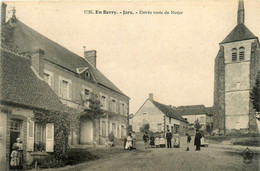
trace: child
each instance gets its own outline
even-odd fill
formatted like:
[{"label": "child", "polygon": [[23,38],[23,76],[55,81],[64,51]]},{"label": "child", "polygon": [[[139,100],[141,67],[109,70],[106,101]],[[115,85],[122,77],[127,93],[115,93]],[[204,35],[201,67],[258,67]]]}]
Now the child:
[{"label": "child", "polygon": [[18,149],[19,148],[15,145],[13,145],[12,150],[13,148],[11,155],[11,157],[10,166],[17,167],[19,164]]},{"label": "child", "polygon": [[160,139],[160,146],[161,148],[165,148],[165,138],[162,136]]},{"label": "child", "polygon": [[187,132],[186,136],[187,134],[187,147],[186,151],[189,151],[189,146],[191,139],[191,137]]},{"label": "child", "polygon": [[158,135],[155,139],[155,147],[158,148],[159,148],[160,144],[160,137]]},{"label": "child", "polygon": [[155,144],[155,139],[153,135],[154,134],[151,134],[150,139],[150,144],[151,148],[153,148]]}]

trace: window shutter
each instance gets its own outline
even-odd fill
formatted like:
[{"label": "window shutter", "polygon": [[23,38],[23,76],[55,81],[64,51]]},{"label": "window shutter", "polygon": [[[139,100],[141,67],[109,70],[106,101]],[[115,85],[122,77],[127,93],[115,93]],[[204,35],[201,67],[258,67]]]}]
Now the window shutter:
[{"label": "window shutter", "polygon": [[54,152],[54,124],[52,123],[47,123],[46,126],[46,152]]},{"label": "window shutter", "polygon": [[62,94],[62,81],[63,80],[59,79],[59,94],[62,98],[63,97]]},{"label": "window shutter", "polygon": [[52,75],[50,75],[50,85],[53,90],[54,90],[54,76]]},{"label": "window shutter", "polygon": [[72,99],[72,83],[69,83],[69,99]]},{"label": "window shutter", "polygon": [[29,117],[27,120],[27,151],[34,151],[34,121],[32,121]]}]

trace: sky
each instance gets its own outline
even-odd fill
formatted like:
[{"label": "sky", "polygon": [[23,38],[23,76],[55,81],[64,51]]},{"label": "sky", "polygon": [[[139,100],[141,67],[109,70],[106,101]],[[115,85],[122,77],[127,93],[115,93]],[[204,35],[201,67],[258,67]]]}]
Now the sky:
[{"label": "sky", "polygon": [[[130,98],[130,114],[136,112],[148,97],[149,93],[153,93],[155,100],[168,105],[178,106],[203,104],[206,106],[213,106],[214,76],[214,61],[219,49],[219,44],[231,31],[237,24],[237,16],[238,0],[177,0],[173,1],[163,1],[159,2],[145,1],[111,1],[107,2],[101,1],[96,2],[92,1],[39,1],[35,2],[23,1],[7,1],[8,9],[7,17],[10,17],[12,8],[15,7],[17,18],[25,24],[52,40],[67,48],[67,49],[83,57],[83,45],[88,50],[97,50],[97,68]],[[244,0],[245,8],[245,24],[256,36],[260,36],[260,0]],[[182,12],[182,15],[170,14],[139,14],[139,10],[146,11],[169,11]],[[118,15],[106,14],[84,14],[84,10],[98,10],[117,11]],[[134,11],[133,15],[124,15],[119,13],[124,11]]]}]

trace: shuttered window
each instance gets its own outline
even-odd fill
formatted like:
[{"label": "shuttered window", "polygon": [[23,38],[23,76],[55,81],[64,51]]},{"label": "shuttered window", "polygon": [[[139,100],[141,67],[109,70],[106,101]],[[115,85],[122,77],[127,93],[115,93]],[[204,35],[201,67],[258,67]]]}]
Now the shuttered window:
[{"label": "shuttered window", "polygon": [[54,78],[53,73],[47,70],[44,70],[44,79],[49,85],[53,90],[54,88]]},{"label": "shuttered window", "polygon": [[232,50],[232,62],[237,61],[237,50],[238,49],[234,48]]},{"label": "shuttered window", "polygon": [[54,150],[54,124],[52,123],[47,123],[46,126],[46,152],[53,152]]},{"label": "shuttered window", "polygon": [[244,59],[244,57],[245,53],[244,55],[245,49],[244,47],[240,47],[239,50],[239,61],[243,61]]},{"label": "shuttered window", "polygon": [[66,99],[72,99],[72,84],[71,80],[64,78],[60,76],[59,79],[59,96]]},{"label": "shuttered window", "polygon": [[27,120],[27,151],[34,151],[34,121],[32,121],[29,117]]}]

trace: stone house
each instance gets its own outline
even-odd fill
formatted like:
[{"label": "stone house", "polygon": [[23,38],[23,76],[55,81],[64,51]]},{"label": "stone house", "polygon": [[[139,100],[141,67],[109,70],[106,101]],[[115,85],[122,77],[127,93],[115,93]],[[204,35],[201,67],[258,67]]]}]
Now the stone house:
[{"label": "stone house", "polygon": [[196,120],[198,120],[201,125],[201,130],[206,131],[208,125],[211,128],[213,125],[213,116],[210,107],[206,107],[203,105],[191,105],[189,106],[181,106],[177,107],[176,112],[186,120],[189,122],[189,126],[192,127],[193,127]]},{"label": "stone house", "polygon": [[[0,75],[0,152],[0,170],[10,170],[10,155],[12,151],[12,147],[18,137],[21,138],[23,146],[23,161],[27,161],[28,157],[35,151],[34,145],[36,142],[43,143],[45,147],[42,149],[46,152],[54,152],[54,123],[50,123],[44,124],[34,119],[35,113],[36,111],[40,112],[45,111],[64,111],[64,106],[61,102],[58,97],[44,80],[42,75],[37,70],[37,57],[43,52],[38,50],[34,54],[30,60],[29,58],[4,49],[1,46],[0,65],[1,70]],[[23,168],[26,169],[26,162],[23,162]]]},{"label": "stone house", "polygon": [[[28,55],[33,53],[35,48],[39,48],[44,50],[45,54],[44,56],[39,56],[39,64],[40,72],[43,72],[44,78],[49,85],[62,102],[68,106],[76,109],[89,108],[88,99],[90,99],[92,95],[98,97],[102,105],[104,112],[101,118],[92,118],[86,113],[81,113],[80,122],[80,128],[72,130],[69,138],[70,140],[70,144],[84,144],[96,142],[101,144],[112,130],[117,138],[123,138],[126,134],[126,130],[129,123],[128,114],[129,116],[129,102],[130,98],[126,95],[98,70],[96,64],[97,52],[94,50],[84,52],[84,57],[79,56],[55,42],[42,35],[31,28],[27,26],[17,19],[9,21],[12,28],[13,39],[12,41],[14,50],[20,54]],[[15,12],[12,18],[15,18]]]},{"label": "stone house", "polygon": [[218,129],[221,134],[226,134],[238,132],[249,133],[247,132],[255,133],[260,131],[260,124],[256,119],[256,115],[252,105],[252,101],[250,97],[250,93],[255,84],[257,74],[260,70],[260,50],[258,37],[257,37],[244,25],[245,15],[244,4],[242,0],[239,0],[237,15],[237,24],[236,26],[219,45],[220,46],[219,51],[215,59],[215,71],[214,94],[214,129]]},{"label": "stone house", "polygon": [[145,124],[149,124],[150,128],[149,130],[153,132],[161,132],[166,133],[168,129],[169,130],[173,133],[177,132],[178,130],[181,135],[185,135],[187,131],[188,127],[188,122],[183,118],[176,113],[172,106],[162,104],[158,102],[153,100],[153,94],[149,94],[149,97],[144,103],[138,110],[135,114],[131,120],[133,131],[138,132],[140,132],[140,128]]}]

